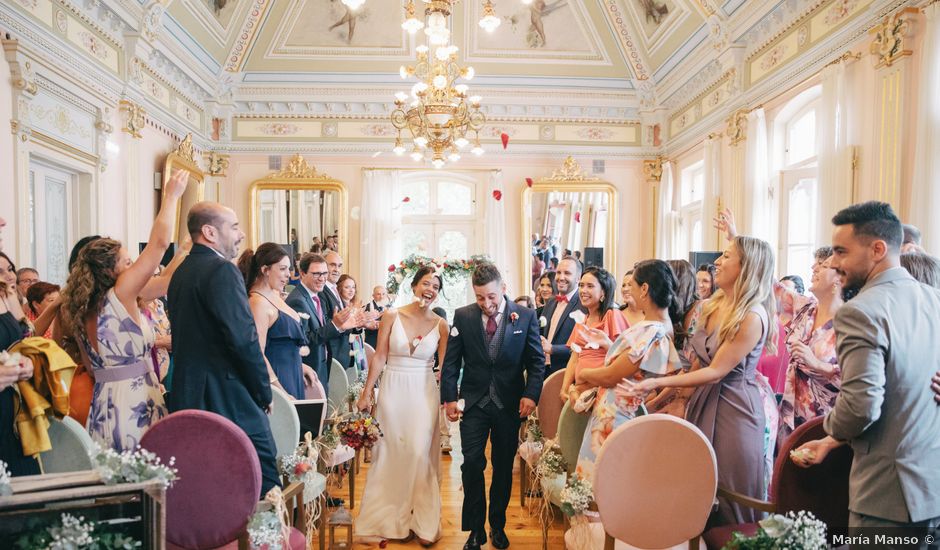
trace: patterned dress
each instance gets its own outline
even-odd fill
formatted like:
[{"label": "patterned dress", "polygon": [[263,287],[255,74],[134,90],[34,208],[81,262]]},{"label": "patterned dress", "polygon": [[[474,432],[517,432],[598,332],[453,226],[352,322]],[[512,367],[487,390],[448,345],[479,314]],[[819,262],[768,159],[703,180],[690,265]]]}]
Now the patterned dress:
[{"label": "patterned dress", "polygon": [[136,449],[142,435],[154,423],[167,414],[167,410],[152,363],[151,354],[154,338],[148,322],[140,325],[130,316],[112,288],[107,295],[97,320],[97,351],[94,350],[83,333],[81,338],[83,346],[92,364],[92,373],[95,379],[92,402],[87,422],[87,429],[94,440],[104,447],[109,447],[119,451]]},{"label": "patterned dress", "polygon": [[785,327],[786,342],[788,346],[800,341],[810,348],[817,359],[835,366],[835,371],[831,377],[821,376],[805,370],[803,362],[792,354],[789,358],[782,400],[779,407],[781,420],[777,442],[781,442],[800,425],[809,420],[826,414],[833,408],[840,389],[841,377],[836,349],[836,336],[832,319],[814,330],[818,306],[816,300],[787,291],[780,299],[781,310],[791,320]]},{"label": "patterned dress", "polygon": [[[631,361],[640,366],[629,380],[639,381],[649,377],[660,377],[680,369],[679,358],[668,332],[669,327],[658,321],[641,321],[620,334],[607,353],[604,365],[610,365],[620,354],[627,353]],[[580,478],[593,482],[594,463],[603,444],[612,431],[625,422],[634,418],[645,398],[627,397],[619,389],[620,385],[610,388],[599,388],[595,401],[593,412],[584,436],[579,454],[576,472]]]}]

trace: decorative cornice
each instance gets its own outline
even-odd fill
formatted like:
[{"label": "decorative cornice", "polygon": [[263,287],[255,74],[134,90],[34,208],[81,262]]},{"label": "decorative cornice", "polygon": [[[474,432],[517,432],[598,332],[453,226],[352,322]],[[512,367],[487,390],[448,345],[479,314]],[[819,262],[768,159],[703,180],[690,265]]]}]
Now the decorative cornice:
[{"label": "decorative cornice", "polygon": [[598,181],[599,178],[587,175],[583,170],[580,165],[572,156],[568,156],[564,162],[562,168],[553,170],[552,175],[544,179],[551,181]]},{"label": "decorative cornice", "polygon": [[122,130],[135,138],[142,138],[141,132],[146,124],[146,113],[143,107],[128,100],[121,100],[120,105],[120,110],[123,120],[123,125]]},{"label": "decorative cornice", "polygon": [[269,6],[269,0],[252,0],[252,4],[248,12],[230,52],[227,56],[223,70],[229,72],[238,72],[241,68],[245,56],[250,47],[250,45],[259,29],[259,22],[263,17]]},{"label": "decorative cornice", "polygon": [[607,16],[609,21],[615,29],[617,38],[634,73],[637,80],[646,80],[650,78],[650,74],[636,44],[637,41],[633,38],[625,22],[628,16],[621,12],[616,0],[603,0]]},{"label": "decorative cornice", "polygon": [[195,153],[195,149],[193,143],[193,137],[192,133],[188,133],[178,146],[174,152],[178,155],[192,164],[196,166]]},{"label": "decorative cornice", "polygon": [[334,179],[323,173],[318,172],[314,166],[310,165],[302,155],[298,153],[293,156],[286,167],[280,171],[269,177],[276,178],[299,179],[313,179],[330,180]]},{"label": "decorative cornice", "polygon": [[913,30],[913,20],[918,16],[920,11],[918,8],[909,7],[898,11],[891,15],[885,17],[881,23],[874,26],[868,33],[874,37],[870,45],[870,53],[877,57],[876,68],[889,67],[897,60],[911,55],[913,51],[906,48],[909,44],[907,40]]},{"label": "decorative cornice", "polygon": [[227,176],[225,172],[229,165],[229,155],[224,154],[213,151],[209,151],[205,156],[207,167],[207,172],[208,176],[223,177]]}]

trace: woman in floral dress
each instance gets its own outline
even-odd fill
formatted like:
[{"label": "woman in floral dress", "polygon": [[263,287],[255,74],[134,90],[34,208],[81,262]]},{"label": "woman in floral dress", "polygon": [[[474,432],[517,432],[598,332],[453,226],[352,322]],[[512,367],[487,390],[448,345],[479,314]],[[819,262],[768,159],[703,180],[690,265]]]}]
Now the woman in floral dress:
[{"label": "woman in floral dress", "polygon": [[[594,463],[602,445],[613,430],[625,422],[634,418],[645,396],[627,397],[622,389],[640,380],[667,375],[680,368],[678,355],[672,342],[671,308],[676,309],[676,278],[668,264],[660,260],[647,260],[636,265],[630,284],[632,297],[638,309],[644,313],[644,319],[622,332],[609,348],[603,367],[581,370],[577,375],[577,383],[599,387],[591,418],[580,449],[576,473],[582,479],[593,482]],[[589,334],[601,344],[604,337],[602,331],[591,330]]]},{"label": "woman in floral dress", "polygon": [[92,401],[86,427],[94,440],[104,447],[122,451],[136,448],[144,432],[167,413],[151,357],[154,335],[139,309],[136,298],[151,299],[166,293],[166,288],[148,288],[149,295],[143,291],[172,240],[174,221],[179,201],[188,181],[188,171],[177,171],[167,184],[161,208],[154,222],[148,243],[136,261],[131,261],[128,251],[119,241],[106,238],[94,240],[82,249],[70,273],[60,312],[64,333],[74,335],[92,368],[91,373],[95,380]]}]

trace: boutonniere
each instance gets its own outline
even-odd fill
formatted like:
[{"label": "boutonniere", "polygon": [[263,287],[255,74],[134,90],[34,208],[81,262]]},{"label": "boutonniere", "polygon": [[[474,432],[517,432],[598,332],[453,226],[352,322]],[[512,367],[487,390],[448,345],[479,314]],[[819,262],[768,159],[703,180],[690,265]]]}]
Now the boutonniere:
[{"label": "boutonniere", "polygon": [[515,324],[516,322],[519,318],[519,316],[517,312],[512,312],[510,315],[510,320],[512,324]]},{"label": "boutonniere", "polygon": [[584,324],[586,317],[583,311],[578,310],[574,310],[576,311],[571,312],[569,316],[571,319],[575,320],[576,323],[580,324]]},{"label": "boutonniere", "polygon": [[460,335],[459,331],[456,326],[454,326],[451,331],[450,334],[452,337],[456,337]]},{"label": "boutonniere", "polygon": [[416,336],[412,341],[412,347],[416,349],[422,340],[422,336]]},{"label": "boutonniere", "polygon": [[548,324],[547,320],[545,316],[541,316],[539,319],[539,324],[540,328],[545,328]]},{"label": "boutonniere", "polygon": [[300,318],[304,320],[308,320],[312,317],[308,314],[303,312],[299,312],[300,311],[297,312]]}]

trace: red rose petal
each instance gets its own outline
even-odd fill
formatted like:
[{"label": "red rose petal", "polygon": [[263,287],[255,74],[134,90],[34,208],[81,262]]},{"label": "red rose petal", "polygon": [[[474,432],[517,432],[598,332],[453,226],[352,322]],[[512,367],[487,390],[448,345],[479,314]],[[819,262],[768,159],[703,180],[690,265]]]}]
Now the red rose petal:
[{"label": "red rose petal", "polygon": [[580,223],[581,221],[581,214],[579,211],[574,213],[574,219],[576,223]]},{"label": "red rose petal", "polygon": [[509,140],[509,136],[506,132],[500,134],[502,135],[500,136],[504,150],[507,148]]},{"label": "red rose petal", "polygon": [[527,186],[531,188],[533,185],[533,179],[529,177],[526,177],[525,180]]},{"label": "red rose petal", "polygon": [[498,190],[494,190],[492,194],[494,199],[498,201],[501,200],[502,196],[502,192],[501,191],[497,189]]},{"label": "red rose petal", "polygon": [[404,203],[406,203],[410,202],[410,197],[406,196],[402,199],[403,204]]},{"label": "red rose petal", "polygon": [[396,266],[393,264],[392,264],[388,267],[388,271],[390,272],[394,272],[396,270]]}]

